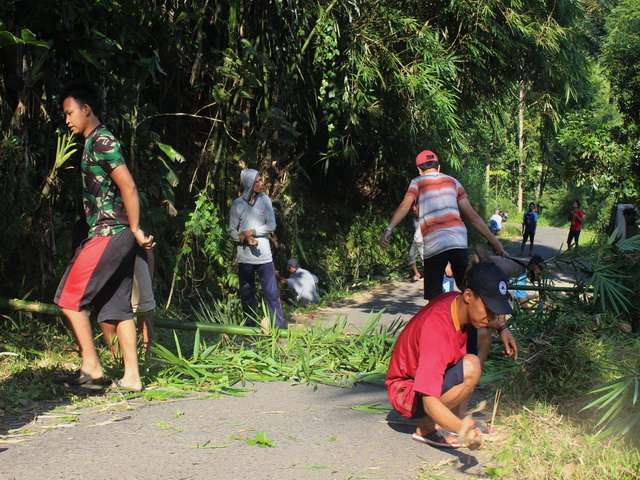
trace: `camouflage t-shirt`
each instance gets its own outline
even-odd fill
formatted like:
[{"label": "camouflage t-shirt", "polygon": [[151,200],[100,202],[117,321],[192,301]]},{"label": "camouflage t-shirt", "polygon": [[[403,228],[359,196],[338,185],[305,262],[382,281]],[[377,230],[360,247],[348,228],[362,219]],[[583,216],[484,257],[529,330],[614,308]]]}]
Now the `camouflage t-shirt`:
[{"label": "camouflage t-shirt", "polygon": [[100,125],[86,138],[81,166],[83,181],[83,203],[87,222],[90,226],[89,237],[114,235],[125,229],[129,224],[128,218],[120,192],[116,184],[111,178],[109,173],[119,166],[125,164],[121,151],[120,144],[104,125]]}]

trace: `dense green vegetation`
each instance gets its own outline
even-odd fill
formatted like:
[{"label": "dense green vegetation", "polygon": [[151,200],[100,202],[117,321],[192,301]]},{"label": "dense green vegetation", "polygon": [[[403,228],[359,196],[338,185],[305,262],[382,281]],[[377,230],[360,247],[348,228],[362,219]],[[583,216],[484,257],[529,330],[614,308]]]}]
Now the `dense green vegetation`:
[{"label": "dense green vegetation", "polygon": [[[227,209],[238,193],[241,168],[261,169],[277,214],[278,228],[272,239],[277,267],[283,270],[288,257],[296,256],[320,277],[325,294],[342,294],[349,286],[398,274],[411,233],[408,221],[388,252],[378,249],[378,237],[415,173],[413,157],[426,147],[438,153],[445,172],[460,178],[476,208],[486,218],[495,207],[510,211],[513,220],[530,200],[542,205],[541,223],[565,227],[567,203],[578,196],[584,205],[587,227],[605,233],[614,202],[637,203],[640,174],[640,23],[640,0],[499,1],[279,0],[133,0],[121,3],[92,0],[15,0],[0,2],[0,216],[0,296],[50,302],[70,253],[70,227],[81,213],[78,159],[82,144],[68,144],[58,94],[64,82],[75,77],[92,78],[104,95],[102,119],[121,138],[144,205],[143,227],[157,237],[157,298],[171,307],[162,314],[175,319],[239,322],[233,246],[226,232]],[[509,371],[511,397],[533,407],[537,401],[568,404],[575,411],[602,398],[593,423],[609,412],[600,426],[613,432],[637,433],[638,320],[631,312],[638,301],[637,243],[610,243],[578,259],[559,260],[597,275],[596,302],[587,295],[551,298],[539,314],[518,317],[519,341],[532,343],[524,370]],[[144,381],[172,382],[206,351],[216,363],[248,362],[252,375],[267,375],[260,363],[281,379],[349,383],[363,373],[379,373],[388,355],[379,338],[365,340],[381,364],[364,364],[355,344],[336,344],[321,373],[309,369],[318,348],[326,350],[334,332],[310,332],[282,346],[270,338],[259,341],[259,361],[225,339],[193,339],[193,334],[162,338],[167,370],[150,372]],[[51,370],[67,366],[70,337],[55,324],[35,329],[50,319],[18,313],[0,317],[3,347],[22,356],[1,377],[3,408],[16,408],[21,402],[57,398],[49,379]],[[208,370],[190,375],[198,388],[219,374]],[[219,391],[231,391],[243,375],[227,376]],[[634,333],[622,335],[618,325],[628,323]],[[630,456],[625,468],[637,468],[637,457]],[[21,335],[31,335],[32,346],[25,347]],[[510,367],[494,362],[493,374]],[[504,455],[521,455],[516,447]],[[603,381],[603,389],[589,395]]]},{"label": "dense green vegetation", "polygon": [[0,28],[0,120],[1,124],[0,183],[5,194],[0,219],[5,241],[0,246],[0,290],[4,296],[49,300],[68,257],[69,227],[80,213],[78,151],[60,168],[54,167],[57,130],[64,129],[58,95],[62,83],[73,77],[93,78],[105,96],[103,119],[122,140],[143,200],[145,228],[158,238],[158,296],[179,304],[204,287],[218,297],[235,294],[234,252],[225,230],[228,206],[238,192],[240,168],[253,167],[263,171],[278,215],[278,229],[273,239],[279,268],[293,254],[320,275],[327,290],[359,278],[386,276],[398,265],[397,255],[381,255],[375,245],[380,230],[414,174],[412,157],[426,147],[439,153],[446,171],[460,177],[481,213],[497,207],[515,212],[523,201],[539,201],[554,222],[564,222],[565,201],[579,194],[586,207],[588,224],[605,228],[612,201],[636,198],[638,176],[636,91],[639,48],[633,36],[638,1],[610,2],[412,2],[225,1],[66,2],[17,0],[5,3]]}]

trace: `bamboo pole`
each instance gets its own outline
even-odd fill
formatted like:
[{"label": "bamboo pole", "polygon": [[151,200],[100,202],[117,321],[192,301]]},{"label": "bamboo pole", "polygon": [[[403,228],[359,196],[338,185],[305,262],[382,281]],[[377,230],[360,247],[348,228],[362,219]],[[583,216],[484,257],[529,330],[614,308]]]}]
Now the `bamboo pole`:
[{"label": "bamboo pole", "polygon": [[[184,322],[154,317],[154,327],[182,330],[195,330],[199,329],[206,332],[223,333],[234,335],[262,335],[262,329],[258,327],[251,327],[235,325],[219,324],[196,322]],[[16,299],[9,299],[0,297],[0,309],[7,309],[17,311],[26,311],[57,316],[63,316],[62,309],[56,305],[27,301]],[[279,336],[289,336],[289,330],[280,329],[275,332]]]},{"label": "bamboo pole", "polygon": [[[265,332],[259,327],[251,327],[236,325],[195,322],[185,322],[161,318],[156,316],[153,322],[154,327],[164,328],[177,330],[194,331],[199,330],[204,332],[221,333],[232,335],[259,336],[266,336],[289,337],[296,334],[296,330],[274,328],[269,332]],[[25,311],[63,317],[62,309],[56,305],[15,299],[11,299],[0,297],[0,310],[4,309],[16,311]],[[358,334],[345,333],[334,338],[337,341],[346,341]],[[390,337],[385,339],[386,344],[395,342],[395,337]]]},{"label": "bamboo pole", "polygon": [[[184,322],[154,317],[153,325],[156,327],[180,330],[189,330],[194,331],[198,329],[205,332],[224,333],[232,335],[263,335],[262,329],[258,327],[251,327],[236,325],[220,324],[196,322]],[[289,331],[280,329],[276,332],[278,336],[288,336]]]},{"label": "bamboo pole", "polygon": [[507,288],[510,290],[537,291],[554,292],[568,292],[591,293],[594,291],[593,287],[559,287],[551,286],[519,285],[509,285]]},{"label": "bamboo pole", "polygon": [[0,297],[0,309],[7,309],[17,311],[26,311],[58,316],[62,316],[62,309],[56,305],[32,302],[16,299],[9,299]]}]

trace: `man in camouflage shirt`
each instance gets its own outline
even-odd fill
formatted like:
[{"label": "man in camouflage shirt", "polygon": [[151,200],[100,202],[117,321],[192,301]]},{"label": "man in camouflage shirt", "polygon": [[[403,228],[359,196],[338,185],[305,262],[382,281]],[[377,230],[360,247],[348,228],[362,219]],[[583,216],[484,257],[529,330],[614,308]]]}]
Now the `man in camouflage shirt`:
[{"label": "man in camouflage shirt", "polygon": [[137,391],[142,388],[138,367],[137,348],[137,335],[131,304],[132,281],[136,242],[144,248],[151,249],[155,244],[152,236],[147,236],[139,225],[139,201],[136,186],[122,156],[120,144],[100,121],[97,115],[98,93],[94,85],[86,81],[76,81],[66,86],[61,97],[66,123],[72,133],[84,135],[85,143],[81,166],[83,182],[83,203],[90,234],[76,251],[59,285],[55,300],[68,320],[80,349],[82,364],[79,370],[72,374],[60,377],[59,381],[67,385],[96,390],[104,386],[102,370],[95,347],[87,309],[91,307],[103,329],[117,334],[124,361],[124,376],[113,383],[120,389]]}]

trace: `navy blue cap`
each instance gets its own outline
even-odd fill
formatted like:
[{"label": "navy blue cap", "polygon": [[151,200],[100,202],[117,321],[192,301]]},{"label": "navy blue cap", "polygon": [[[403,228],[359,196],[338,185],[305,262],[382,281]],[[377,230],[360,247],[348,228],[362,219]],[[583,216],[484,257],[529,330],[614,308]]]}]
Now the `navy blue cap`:
[{"label": "navy blue cap", "polygon": [[467,276],[465,286],[481,297],[485,305],[493,312],[498,315],[513,314],[514,311],[509,302],[511,296],[507,289],[508,278],[504,271],[492,262],[480,262],[472,267]]}]

